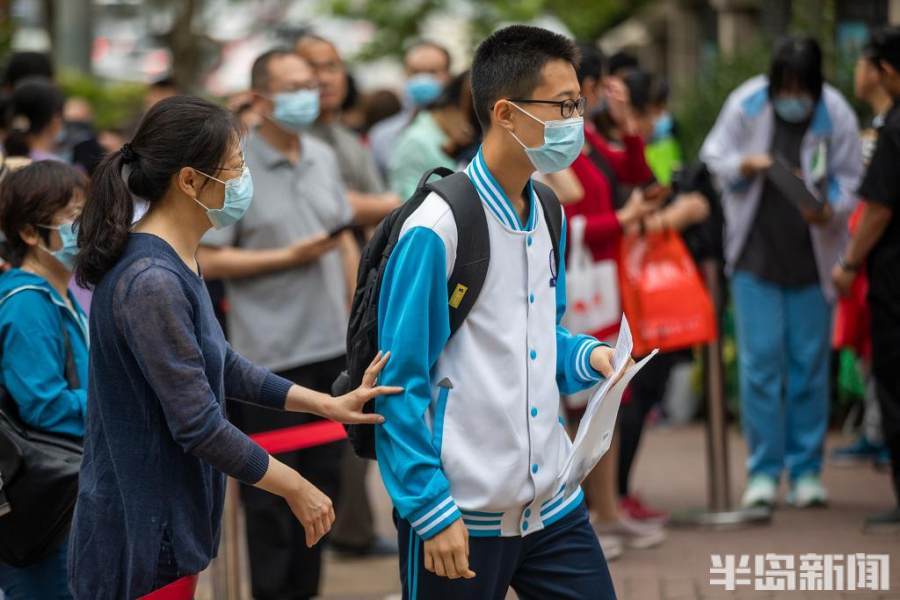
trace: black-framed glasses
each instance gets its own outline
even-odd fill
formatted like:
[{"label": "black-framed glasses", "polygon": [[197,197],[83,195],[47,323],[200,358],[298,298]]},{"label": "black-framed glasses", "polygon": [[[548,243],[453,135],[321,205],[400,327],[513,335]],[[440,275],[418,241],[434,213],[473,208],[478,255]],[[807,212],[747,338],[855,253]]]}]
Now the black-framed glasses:
[{"label": "black-framed glasses", "polygon": [[520,99],[510,98],[509,101],[518,103],[535,104],[550,104],[559,106],[561,115],[563,119],[567,119],[577,116],[583,116],[586,105],[586,98],[582,96],[577,99],[568,99],[560,101],[527,99]]}]

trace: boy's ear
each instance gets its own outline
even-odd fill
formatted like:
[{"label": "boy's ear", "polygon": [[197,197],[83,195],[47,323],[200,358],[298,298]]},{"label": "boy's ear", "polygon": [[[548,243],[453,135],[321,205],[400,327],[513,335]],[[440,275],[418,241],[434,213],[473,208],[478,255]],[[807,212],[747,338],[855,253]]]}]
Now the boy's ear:
[{"label": "boy's ear", "polygon": [[514,127],[512,120],[512,114],[516,109],[507,99],[501,99],[496,101],[492,110],[492,122],[495,124],[508,130],[512,130]]}]

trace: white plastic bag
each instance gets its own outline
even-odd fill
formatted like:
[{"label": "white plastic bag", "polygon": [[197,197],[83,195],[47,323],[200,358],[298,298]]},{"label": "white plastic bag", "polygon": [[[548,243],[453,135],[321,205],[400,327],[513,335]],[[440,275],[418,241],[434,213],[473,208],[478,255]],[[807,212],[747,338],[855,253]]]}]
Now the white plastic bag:
[{"label": "white plastic bag", "polygon": [[617,325],[622,316],[616,261],[610,260],[594,261],[590,250],[584,242],[586,219],[579,214],[568,221],[568,234],[571,251],[566,266],[566,281],[567,309],[563,321],[566,328],[573,333],[594,333]]}]

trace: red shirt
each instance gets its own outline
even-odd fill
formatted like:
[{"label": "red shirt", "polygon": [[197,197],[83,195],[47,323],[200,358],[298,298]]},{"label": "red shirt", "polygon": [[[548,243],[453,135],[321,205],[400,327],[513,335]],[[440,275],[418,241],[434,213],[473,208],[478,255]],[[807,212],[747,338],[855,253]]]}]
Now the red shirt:
[{"label": "red shirt", "polygon": [[[586,154],[582,152],[571,166],[584,191],[584,195],[579,201],[565,205],[567,220],[577,215],[583,215],[586,219],[585,240],[595,260],[616,259],[622,230],[616,215],[611,185],[607,177]],[[585,126],[585,140],[602,156],[607,160],[621,183],[635,185],[646,183],[653,178],[645,159],[645,146],[640,136],[625,136],[623,149],[614,148],[590,126]]]}]

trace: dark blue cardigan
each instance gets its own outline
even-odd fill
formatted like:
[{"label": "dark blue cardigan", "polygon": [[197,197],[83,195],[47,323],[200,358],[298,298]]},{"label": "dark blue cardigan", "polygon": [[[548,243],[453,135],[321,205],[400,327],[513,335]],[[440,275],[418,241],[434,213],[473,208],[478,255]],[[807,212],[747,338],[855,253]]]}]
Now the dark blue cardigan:
[{"label": "dark blue cardigan", "polygon": [[225,340],[202,279],[190,270],[166,242],[150,234],[132,234],[121,258],[95,289],[90,319],[91,342],[88,407],[78,499],[70,537],[69,560],[70,586],[76,599],[119,600],[139,597],[181,576],[201,572],[217,552],[227,474],[247,483],[257,483],[268,467],[268,454],[226,420],[225,396],[282,409],[291,383],[255,366],[233,351]]}]

